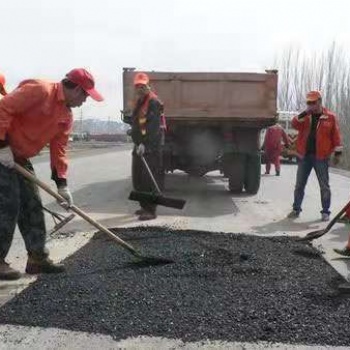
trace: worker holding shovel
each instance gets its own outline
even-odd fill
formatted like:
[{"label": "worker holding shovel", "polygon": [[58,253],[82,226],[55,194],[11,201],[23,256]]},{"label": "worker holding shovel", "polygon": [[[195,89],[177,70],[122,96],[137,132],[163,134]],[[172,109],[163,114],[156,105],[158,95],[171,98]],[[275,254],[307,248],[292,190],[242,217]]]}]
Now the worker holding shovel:
[{"label": "worker holding shovel", "polygon": [[[46,145],[50,143],[50,150],[52,178],[56,183],[58,192],[66,201],[67,207],[73,204],[72,196],[67,185],[67,166],[66,148],[73,121],[71,109],[82,105],[89,96],[98,101],[103,101],[102,96],[94,89],[94,80],[90,73],[83,69],[72,69],[60,83],[54,83],[38,80],[25,80],[12,92],[3,97],[0,101],[0,279],[20,279],[20,273],[9,266],[5,261],[12,242],[15,228],[17,223],[24,240],[28,254],[26,272],[30,274],[63,272],[65,267],[61,264],[54,264],[48,257],[48,252],[45,247],[46,231],[42,206],[37,186],[26,180],[13,169],[16,162],[32,172],[34,171],[29,159],[39,153]],[[0,91],[5,90],[2,85]]]},{"label": "worker holding shovel", "polygon": [[[149,85],[149,78],[147,74],[138,72],[134,78],[134,84],[136,100],[132,115],[132,123],[131,136],[135,145],[132,155],[132,176],[133,186],[136,191],[151,192],[155,190],[154,185],[150,176],[142,161],[141,157],[143,155],[158,184],[161,186],[163,181],[162,176],[162,131],[163,133],[162,123],[163,105],[160,101],[155,93],[151,89]],[[156,218],[156,205],[146,200],[140,202],[140,209],[135,212],[139,216],[139,220],[150,220]]]}]

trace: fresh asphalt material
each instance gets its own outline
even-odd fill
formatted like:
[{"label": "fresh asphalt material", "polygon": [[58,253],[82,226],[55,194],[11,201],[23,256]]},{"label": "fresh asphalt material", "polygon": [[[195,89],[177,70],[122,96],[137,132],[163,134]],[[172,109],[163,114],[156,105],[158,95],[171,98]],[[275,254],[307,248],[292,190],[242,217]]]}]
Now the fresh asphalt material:
[{"label": "fresh asphalt material", "polygon": [[141,335],[173,338],[180,338],[185,341],[216,340],[256,342],[261,340],[273,342],[328,345],[350,345],[350,300],[338,294],[335,286],[345,281],[323,260],[322,255],[307,243],[296,242],[293,238],[281,237],[267,238],[233,234],[207,233],[195,231],[174,231],[158,228],[137,228],[133,229],[113,230],[119,235],[141,249],[142,253],[174,259],[175,263],[159,266],[139,266],[132,263],[132,259],[101,234],[97,234],[93,240],[65,261],[68,272],[57,276],[44,276],[0,309],[0,323],[20,324],[29,326],[56,327],[78,331],[94,332],[112,335],[116,340]]}]

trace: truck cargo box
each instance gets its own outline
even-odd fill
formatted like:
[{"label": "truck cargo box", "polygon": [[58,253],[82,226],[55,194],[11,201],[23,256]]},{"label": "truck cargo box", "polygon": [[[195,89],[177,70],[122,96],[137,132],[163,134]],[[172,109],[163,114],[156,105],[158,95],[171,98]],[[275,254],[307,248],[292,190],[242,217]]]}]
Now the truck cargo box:
[{"label": "truck cargo box", "polygon": [[[226,121],[238,125],[252,124],[256,127],[264,127],[274,123],[277,112],[276,100],[277,92],[277,76],[276,71],[269,71],[265,73],[185,73],[163,72],[146,72],[150,77],[151,85],[164,103],[168,121],[185,121],[189,122],[204,121],[216,121],[221,122]],[[123,81],[124,101],[124,113],[127,117],[131,111],[131,104],[133,97],[133,77],[136,71],[132,69],[124,69]]]}]

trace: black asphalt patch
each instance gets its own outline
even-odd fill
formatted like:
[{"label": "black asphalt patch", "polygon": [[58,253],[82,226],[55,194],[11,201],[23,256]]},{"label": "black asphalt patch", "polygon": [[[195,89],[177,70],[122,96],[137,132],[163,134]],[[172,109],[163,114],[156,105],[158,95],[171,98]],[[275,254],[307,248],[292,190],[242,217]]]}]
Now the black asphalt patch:
[{"label": "black asphalt patch", "polygon": [[141,266],[132,263],[132,257],[124,253],[111,241],[99,235],[66,261],[68,273],[55,276],[44,276],[0,309],[0,322],[30,326],[55,327],[71,330],[109,334],[117,340],[140,335],[174,338],[180,338],[185,341],[216,340],[257,342],[261,340],[265,341],[300,344],[339,345],[350,345],[350,324],[349,319],[350,299],[341,297],[336,290],[336,286],[344,281],[323,259],[321,255],[308,244],[285,237],[267,238],[233,234],[207,233],[192,231],[174,231],[158,228],[139,228],[114,231],[147,255],[156,256],[172,259],[175,263],[159,266]]}]

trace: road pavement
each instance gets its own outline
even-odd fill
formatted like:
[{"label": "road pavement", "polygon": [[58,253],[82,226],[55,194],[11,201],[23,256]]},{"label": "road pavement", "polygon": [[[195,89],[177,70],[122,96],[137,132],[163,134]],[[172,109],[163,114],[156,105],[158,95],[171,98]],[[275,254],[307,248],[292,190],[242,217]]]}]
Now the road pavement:
[{"label": "road pavement", "polygon": [[[316,176],[312,174],[307,187],[302,216],[296,220],[285,219],[291,208],[296,169],[296,165],[283,165],[281,176],[262,176],[261,190],[256,196],[232,195],[227,190],[227,181],[216,171],[202,178],[192,178],[180,172],[168,175],[166,181],[166,194],[186,199],[187,203],[183,212],[167,208],[159,208],[158,219],[140,225],[166,226],[172,229],[186,230],[190,229],[219,232],[243,233],[264,236],[283,235],[302,235],[308,232],[325,226],[320,220],[320,196]],[[71,161],[69,182],[76,204],[94,218],[110,228],[140,226],[139,222],[133,213],[138,208],[136,203],[126,200],[131,189],[130,172],[130,148],[123,146],[115,146],[109,149],[85,150],[80,154],[74,153]],[[186,348],[197,349],[201,343],[184,343],[180,340],[147,337],[143,339],[135,338],[116,342],[107,336],[96,335],[52,329],[3,325],[0,329],[0,349],[30,349],[39,348],[43,349],[86,348],[97,348],[92,344],[99,344],[102,349],[112,348],[141,349],[146,347],[154,349]],[[86,244],[96,230],[77,217],[58,234],[48,238],[48,246],[55,261],[63,260]],[[331,232],[313,243],[324,255],[325,259],[339,272],[347,278],[348,274],[347,259],[338,259],[331,249],[342,246],[346,243],[349,228],[342,224],[337,224]],[[332,210],[335,214],[348,200],[349,172],[335,170],[331,175],[332,199]],[[29,285],[35,282],[35,277],[24,276],[19,282],[0,282],[0,303],[4,304]],[[26,259],[24,246],[20,236],[17,232],[8,261],[23,272]],[[37,174],[40,179],[54,186],[50,178],[50,171],[47,159],[47,155],[43,154],[34,161]],[[216,342],[211,343],[204,339],[203,348],[212,349],[255,349],[257,345],[251,344]],[[56,203],[43,192],[44,203],[50,208],[60,211]],[[285,345],[259,343],[259,348],[286,348]],[[48,215],[47,222],[48,230],[54,224]]]}]

